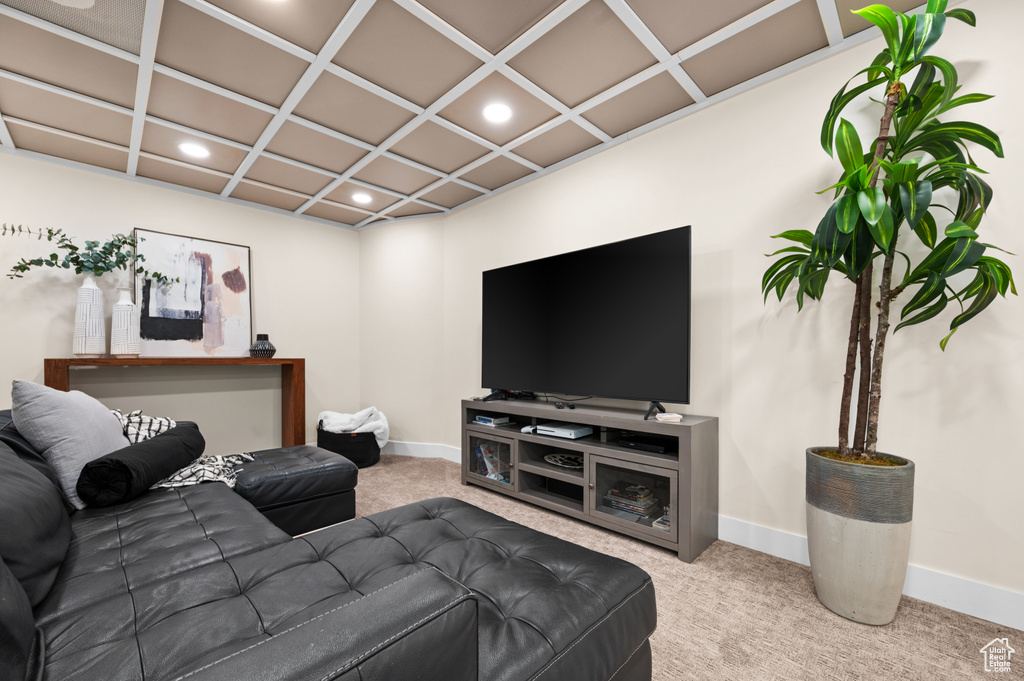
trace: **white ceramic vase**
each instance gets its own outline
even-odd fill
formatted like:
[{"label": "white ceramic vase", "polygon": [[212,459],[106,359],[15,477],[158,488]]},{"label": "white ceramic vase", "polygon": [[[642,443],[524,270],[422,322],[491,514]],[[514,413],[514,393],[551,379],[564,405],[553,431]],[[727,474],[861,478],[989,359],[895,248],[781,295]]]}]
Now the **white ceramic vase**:
[{"label": "white ceramic vase", "polygon": [[131,299],[131,291],[127,288],[119,288],[119,298],[112,311],[111,345],[111,354],[117,358],[131,358],[139,356],[141,344],[140,337],[140,322],[137,308]]},{"label": "white ceramic vase", "polygon": [[97,287],[95,280],[92,275],[87,275],[82,286],[78,289],[73,340],[73,354],[79,357],[94,358],[103,356],[106,351],[105,318],[104,303],[102,291]]}]

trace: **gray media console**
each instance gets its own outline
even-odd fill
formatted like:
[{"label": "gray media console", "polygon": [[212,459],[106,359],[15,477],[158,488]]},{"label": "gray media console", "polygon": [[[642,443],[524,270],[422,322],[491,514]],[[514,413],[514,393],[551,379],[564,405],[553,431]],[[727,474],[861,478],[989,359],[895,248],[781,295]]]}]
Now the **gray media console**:
[{"label": "gray media console", "polygon": [[[557,409],[553,403],[518,401],[483,402],[463,400],[462,405],[462,484],[475,484],[602,527],[676,551],[680,559],[690,563],[718,538],[718,418],[686,415],[678,425],[644,420],[640,411],[579,405],[574,409]],[[572,423],[591,427],[594,433],[575,440],[525,432],[521,428],[551,422]],[[665,447],[665,452],[644,451],[625,445],[626,440]],[[504,425],[484,425],[477,422],[478,417],[510,420]]]}]

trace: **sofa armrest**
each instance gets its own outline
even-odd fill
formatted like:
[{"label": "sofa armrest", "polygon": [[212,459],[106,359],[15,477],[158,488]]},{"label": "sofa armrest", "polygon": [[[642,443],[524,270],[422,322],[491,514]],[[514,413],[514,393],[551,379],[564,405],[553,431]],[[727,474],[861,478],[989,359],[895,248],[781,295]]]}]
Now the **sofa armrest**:
[{"label": "sofa armrest", "polygon": [[477,598],[465,587],[433,568],[424,568],[381,589],[243,648],[181,673],[174,681],[234,681],[238,680],[311,681],[343,680],[380,681],[402,681],[414,679],[454,679],[473,681],[477,680]]}]

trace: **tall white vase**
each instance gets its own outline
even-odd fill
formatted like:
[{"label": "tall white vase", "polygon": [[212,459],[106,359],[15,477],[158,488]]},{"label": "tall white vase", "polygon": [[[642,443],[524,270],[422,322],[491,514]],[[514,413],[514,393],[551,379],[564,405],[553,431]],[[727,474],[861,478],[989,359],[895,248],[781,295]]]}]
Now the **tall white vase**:
[{"label": "tall white vase", "polygon": [[73,354],[79,357],[101,357],[106,351],[105,320],[104,303],[102,291],[98,288],[94,279],[91,275],[87,275],[84,284],[78,289],[73,341]]},{"label": "tall white vase", "polygon": [[111,344],[111,354],[117,358],[138,357],[141,345],[140,336],[140,324],[138,312],[136,306],[131,299],[131,291],[127,288],[119,288],[119,298],[113,308],[112,315]]}]

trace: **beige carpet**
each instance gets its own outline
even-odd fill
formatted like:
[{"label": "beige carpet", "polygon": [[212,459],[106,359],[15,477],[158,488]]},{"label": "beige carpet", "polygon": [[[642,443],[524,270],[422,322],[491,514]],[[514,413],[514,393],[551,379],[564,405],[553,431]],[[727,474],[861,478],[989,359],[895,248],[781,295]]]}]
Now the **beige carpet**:
[{"label": "beige carpet", "polygon": [[[913,679],[1024,678],[1024,633],[904,596],[894,623],[881,627],[859,625],[836,616],[817,602],[809,568],[719,540],[691,565],[680,561],[673,553],[474,486],[461,486],[458,465],[449,461],[384,455],[378,465],[361,470],[357,490],[357,514],[361,516],[431,497],[446,496],[459,498],[521,524],[638,564],[654,578],[658,602],[658,628],[652,638],[655,680],[716,679],[743,680],[851,679],[864,680]],[[1010,674],[984,673],[980,648],[996,637],[1009,637],[1010,645],[1020,651]]]}]

